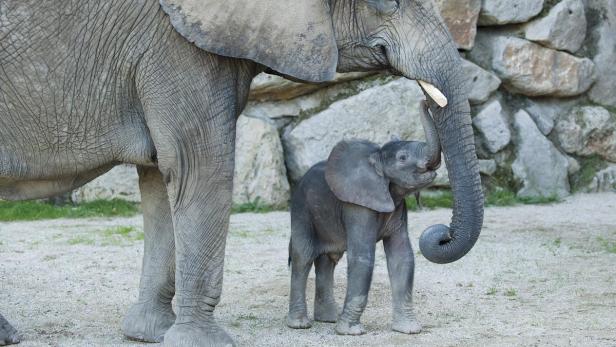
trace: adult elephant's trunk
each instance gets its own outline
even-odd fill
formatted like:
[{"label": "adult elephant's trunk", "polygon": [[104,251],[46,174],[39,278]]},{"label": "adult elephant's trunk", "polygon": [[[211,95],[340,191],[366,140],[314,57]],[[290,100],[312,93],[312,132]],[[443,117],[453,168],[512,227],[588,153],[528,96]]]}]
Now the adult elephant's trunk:
[{"label": "adult elephant's trunk", "polygon": [[420,105],[420,110],[421,122],[423,127],[426,140],[422,154],[426,163],[426,168],[430,170],[436,170],[440,166],[441,158],[441,151],[438,133],[433,120],[429,113],[428,102],[422,101]]},{"label": "adult elephant's trunk", "polygon": [[[430,30],[433,36],[427,36],[410,26],[407,33],[396,38],[389,47],[393,47],[388,53],[388,58],[392,67],[407,78],[417,80],[427,96],[433,101],[430,106],[448,171],[454,201],[453,208],[453,216],[449,227],[441,224],[432,226],[425,230],[421,236],[419,244],[422,254],[429,260],[435,263],[448,263],[458,260],[470,251],[479,237],[483,221],[483,196],[474,141],[466,83],[467,79],[461,67],[461,59],[455,45],[442,21],[434,20],[440,24]],[[418,43],[412,39],[430,37],[426,41]]]},{"label": "adult elephant's trunk", "polygon": [[422,254],[429,260],[436,263],[449,263],[459,259],[469,252],[479,237],[483,220],[483,196],[475,148],[468,101],[455,96],[450,93],[444,93],[450,96],[446,107],[432,109],[448,172],[454,201],[453,208],[453,216],[449,227],[441,224],[432,226],[425,230],[420,238],[419,244]]}]

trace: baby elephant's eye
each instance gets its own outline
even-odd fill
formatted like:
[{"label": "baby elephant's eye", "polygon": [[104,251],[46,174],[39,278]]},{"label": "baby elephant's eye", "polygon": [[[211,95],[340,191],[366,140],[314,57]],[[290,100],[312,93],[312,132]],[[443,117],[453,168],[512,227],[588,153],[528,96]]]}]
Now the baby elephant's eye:
[{"label": "baby elephant's eye", "polygon": [[403,162],[407,161],[408,157],[409,156],[405,153],[400,153],[402,154],[398,154],[398,157],[397,155],[399,161]]}]

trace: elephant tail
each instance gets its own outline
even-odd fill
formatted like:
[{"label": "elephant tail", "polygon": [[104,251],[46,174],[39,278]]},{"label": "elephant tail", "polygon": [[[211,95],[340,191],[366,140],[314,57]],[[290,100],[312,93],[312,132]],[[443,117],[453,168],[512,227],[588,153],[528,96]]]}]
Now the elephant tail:
[{"label": "elephant tail", "polygon": [[291,265],[292,260],[291,255],[291,241],[289,242],[288,251],[288,267],[292,266]]}]

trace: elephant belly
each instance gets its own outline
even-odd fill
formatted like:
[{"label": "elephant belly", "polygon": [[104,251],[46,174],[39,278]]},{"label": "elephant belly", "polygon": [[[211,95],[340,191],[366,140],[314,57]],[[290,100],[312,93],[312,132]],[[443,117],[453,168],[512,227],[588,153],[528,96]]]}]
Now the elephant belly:
[{"label": "elephant belly", "polygon": [[[134,70],[141,53],[134,44],[128,44],[132,35],[145,39],[140,34],[148,31],[147,26],[134,27],[137,18],[143,18],[143,23],[150,23],[158,16],[159,4],[153,1],[104,1],[86,4],[80,0],[65,2],[57,1],[12,0],[0,2],[0,34],[0,191],[6,196],[23,196],[15,191],[20,182],[29,182],[33,192],[64,190],[105,167],[122,162],[143,165],[155,165],[155,153],[136,89]],[[107,18],[107,14],[116,14],[113,18]]]},{"label": "elephant belly", "polygon": [[108,171],[114,165],[108,165],[74,176],[69,176],[53,179],[23,180],[17,180],[13,178],[0,177],[0,199],[7,200],[24,200],[45,198],[54,196],[71,191],[87,183],[102,174]]}]

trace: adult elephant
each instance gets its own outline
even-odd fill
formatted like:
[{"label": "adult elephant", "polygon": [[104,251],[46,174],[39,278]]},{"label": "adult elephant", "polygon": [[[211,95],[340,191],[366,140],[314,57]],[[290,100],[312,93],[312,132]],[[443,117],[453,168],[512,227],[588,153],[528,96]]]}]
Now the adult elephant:
[{"label": "adult elephant", "polygon": [[[160,0],[61,0],[0,0],[0,199],[34,199],[75,189],[120,163],[138,164],[145,222],[145,250],[138,302],[129,310],[122,327],[127,336],[146,341],[165,341],[169,346],[226,345],[233,342],[212,316],[221,294],[224,253],[231,203],[236,118],[244,107],[252,78],[264,69],[299,80],[317,82],[331,80],[336,72],[386,69],[419,82],[434,103],[433,112],[454,192],[454,210],[450,227],[438,224],[425,231],[419,243],[425,257],[436,263],[451,263],[466,254],[476,242],[482,225],[483,203],[467,98],[458,52],[432,0],[306,0],[298,1],[254,0]],[[0,345],[19,341],[14,330],[0,315]],[[177,318],[170,307],[173,295],[177,300]]]}]

